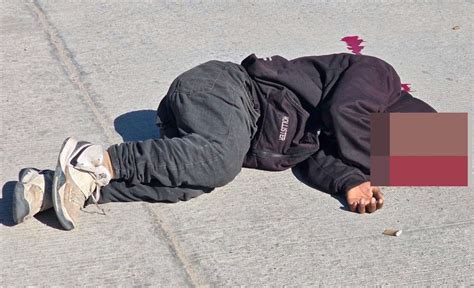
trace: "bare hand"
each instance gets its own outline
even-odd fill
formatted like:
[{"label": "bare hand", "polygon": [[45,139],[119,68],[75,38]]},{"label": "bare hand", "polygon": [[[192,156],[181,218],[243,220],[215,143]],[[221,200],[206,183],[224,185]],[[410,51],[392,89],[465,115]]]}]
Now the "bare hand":
[{"label": "bare hand", "polygon": [[358,212],[362,214],[366,212],[371,213],[377,210],[382,208],[384,201],[384,196],[381,191],[379,187],[370,185],[370,180],[361,184],[350,189],[346,193],[346,199],[352,212]]}]

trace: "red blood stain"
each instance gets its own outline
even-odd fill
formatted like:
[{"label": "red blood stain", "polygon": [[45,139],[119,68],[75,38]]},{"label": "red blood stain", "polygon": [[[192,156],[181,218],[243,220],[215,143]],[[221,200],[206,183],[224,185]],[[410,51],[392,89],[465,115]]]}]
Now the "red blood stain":
[{"label": "red blood stain", "polygon": [[410,85],[412,84],[408,83],[402,83],[401,86],[401,90],[407,92],[412,92]]},{"label": "red blood stain", "polygon": [[359,39],[359,36],[348,36],[344,37],[340,40],[345,42],[347,46],[347,49],[353,52],[354,54],[359,55],[360,55],[362,50],[365,47],[360,45],[363,41],[364,43],[363,39]]}]

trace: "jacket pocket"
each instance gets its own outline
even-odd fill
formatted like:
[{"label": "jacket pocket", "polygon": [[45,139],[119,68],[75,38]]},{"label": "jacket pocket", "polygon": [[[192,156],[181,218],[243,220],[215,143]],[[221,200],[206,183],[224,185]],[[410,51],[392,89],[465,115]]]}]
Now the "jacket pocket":
[{"label": "jacket pocket", "polygon": [[268,93],[263,105],[262,114],[257,133],[252,142],[251,148],[244,162],[244,167],[275,171],[284,170],[293,166],[307,158],[317,150],[318,144],[307,140],[313,140],[306,134],[306,124],[310,115],[302,106],[295,94],[285,88],[281,89],[274,88]]}]

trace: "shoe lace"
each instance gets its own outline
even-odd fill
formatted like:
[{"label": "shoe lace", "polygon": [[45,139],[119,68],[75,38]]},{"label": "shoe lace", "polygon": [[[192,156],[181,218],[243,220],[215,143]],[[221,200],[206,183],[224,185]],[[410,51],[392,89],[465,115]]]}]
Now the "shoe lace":
[{"label": "shoe lace", "polygon": [[91,175],[96,185],[95,192],[91,193],[90,197],[97,208],[97,209],[102,212],[99,214],[106,215],[105,211],[98,203],[98,198],[100,194],[100,187],[107,185],[110,180],[110,179],[106,173],[97,173],[97,171],[96,167],[91,167],[78,163],[78,164],[74,166],[74,168],[81,171],[86,172]]},{"label": "shoe lace", "polygon": [[[91,194],[91,198],[93,202],[98,209],[99,210],[101,211],[100,215],[106,215],[105,210],[99,205],[97,200],[95,196],[93,195],[95,194]],[[96,193],[99,194],[100,192],[100,186],[98,185],[96,185]]]}]

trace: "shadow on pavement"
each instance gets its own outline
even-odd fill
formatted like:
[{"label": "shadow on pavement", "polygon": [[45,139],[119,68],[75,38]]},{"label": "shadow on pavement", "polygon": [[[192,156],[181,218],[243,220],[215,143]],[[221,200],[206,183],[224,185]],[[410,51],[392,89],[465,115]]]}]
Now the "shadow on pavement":
[{"label": "shadow on pavement", "polygon": [[[349,208],[349,206],[343,195],[332,195],[331,193],[331,197],[339,201],[341,210],[350,211]],[[312,188],[327,194],[329,194],[329,193],[319,190],[319,188],[312,185],[306,182],[297,169],[291,169],[293,174],[299,181],[308,186]]]},{"label": "shadow on pavement", "polygon": [[58,220],[55,212],[53,208],[52,208],[45,211],[43,211],[39,213],[34,216],[37,220],[46,225],[59,230],[64,230]]},{"label": "shadow on pavement", "polygon": [[159,138],[159,128],[155,125],[156,117],[156,110],[139,110],[126,113],[121,115],[114,120],[114,126],[116,131],[121,135],[124,142],[131,141],[140,141],[148,139],[155,139]]}]

